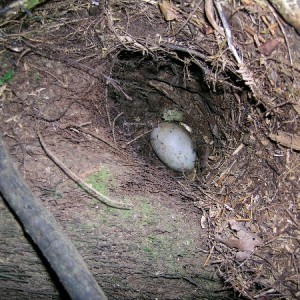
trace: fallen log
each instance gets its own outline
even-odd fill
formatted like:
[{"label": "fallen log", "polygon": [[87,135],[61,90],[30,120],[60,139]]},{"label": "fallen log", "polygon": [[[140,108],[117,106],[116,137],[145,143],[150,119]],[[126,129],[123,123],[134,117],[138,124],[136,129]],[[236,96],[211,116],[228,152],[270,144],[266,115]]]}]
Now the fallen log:
[{"label": "fallen log", "polygon": [[0,135],[0,193],[14,212],[22,225],[24,230],[38,247],[44,256],[48,261],[72,299],[79,299],[103,300],[108,299],[88,269],[82,257],[72,243],[70,239],[65,236],[62,230],[52,215],[40,202],[33,194],[14,165],[6,149],[2,136]]}]

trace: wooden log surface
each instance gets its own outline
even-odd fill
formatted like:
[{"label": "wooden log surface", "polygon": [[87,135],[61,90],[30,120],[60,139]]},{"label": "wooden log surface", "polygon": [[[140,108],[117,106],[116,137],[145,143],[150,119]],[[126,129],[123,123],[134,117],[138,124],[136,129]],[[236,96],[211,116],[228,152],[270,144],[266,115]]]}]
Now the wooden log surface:
[{"label": "wooden log surface", "polygon": [[38,247],[48,261],[72,299],[98,299],[103,300],[107,298],[102,290],[88,269],[82,257],[72,243],[70,239],[66,237],[52,215],[33,194],[14,165],[12,160],[7,151],[1,133],[0,136],[0,193],[14,212],[22,225],[24,230]]}]

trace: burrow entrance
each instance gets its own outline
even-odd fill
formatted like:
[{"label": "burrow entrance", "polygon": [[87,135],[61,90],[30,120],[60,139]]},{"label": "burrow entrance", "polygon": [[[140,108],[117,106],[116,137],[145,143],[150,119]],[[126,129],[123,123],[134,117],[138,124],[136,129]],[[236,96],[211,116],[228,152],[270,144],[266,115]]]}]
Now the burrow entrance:
[{"label": "burrow entrance", "polygon": [[161,122],[174,122],[182,125],[190,132],[198,158],[196,165],[196,177],[192,176],[193,181],[197,177],[201,182],[205,182],[205,175],[218,168],[228,153],[234,150],[247,134],[247,112],[249,108],[246,89],[237,86],[237,79],[234,75],[228,76],[227,81],[213,83],[201,67],[191,64],[184,64],[187,57],[181,56],[174,57],[162,56],[148,57],[138,53],[124,51],[119,54],[113,67],[112,74],[117,83],[110,89],[110,96],[114,102],[111,112],[112,119],[118,133],[124,136],[124,140],[120,147],[125,148],[131,147],[149,164],[164,168],[162,162],[158,160],[149,142],[150,131]]}]

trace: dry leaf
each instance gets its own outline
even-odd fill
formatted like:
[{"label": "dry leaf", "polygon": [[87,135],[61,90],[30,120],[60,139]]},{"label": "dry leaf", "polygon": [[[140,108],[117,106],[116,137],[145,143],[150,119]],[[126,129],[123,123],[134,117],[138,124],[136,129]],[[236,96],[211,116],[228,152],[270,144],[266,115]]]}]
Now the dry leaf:
[{"label": "dry leaf", "polygon": [[161,11],[166,21],[172,21],[178,18],[178,17],[177,13],[175,9],[167,0],[164,0],[158,3],[158,4]]},{"label": "dry leaf", "polygon": [[287,132],[280,131],[276,134],[270,134],[269,136],[272,140],[277,142],[281,145],[285,147],[290,148],[295,150],[300,151],[300,137],[299,135],[287,133]]},{"label": "dry leaf", "polygon": [[263,44],[258,47],[258,51],[266,56],[270,56],[275,49],[280,43],[280,41],[275,39],[271,39],[273,40],[268,40]]},{"label": "dry leaf", "polygon": [[215,240],[220,242],[224,244],[230,248],[235,248],[239,250],[236,254],[236,259],[239,261],[243,261],[248,258],[249,258],[251,254],[254,250],[256,246],[262,245],[262,241],[257,235],[250,232],[240,223],[234,220],[229,220],[229,224],[231,229],[235,231],[236,233],[237,238],[223,238],[219,235],[215,235]]}]

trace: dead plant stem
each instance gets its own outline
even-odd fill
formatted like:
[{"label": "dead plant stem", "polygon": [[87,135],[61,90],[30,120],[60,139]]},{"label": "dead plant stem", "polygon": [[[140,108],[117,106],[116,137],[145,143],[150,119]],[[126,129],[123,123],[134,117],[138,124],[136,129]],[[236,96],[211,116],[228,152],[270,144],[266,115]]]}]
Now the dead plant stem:
[{"label": "dead plant stem", "polygon": [[39,131],[40,130],[37,130],[37,134],[41,145],[45,152],[56,165],[70,178],[89,194],[94,197],[102,203],[110,207],[127,210],[131,209],[128,205],[121,203],[116,202],[112,200],[108,197],[104,195],[96,190],[91,186],[87,184],[78,176],[74,173],[62,162],[58,159],[55,155],[46,145]]},{"label": "dead plant stem", "polygon": [[125,143],[120,147],[123,148],[124,148],[134,142],[142,137],[147,134],[151,132],[153,130],[147,130],[147,131],[139,135],[130,141],[126,143]]},{"label": "dead plant stem", "polygon": [[115,123],[118,118],[124,113],[122,112],[120,113],[114,118],[113,122],[113,126],[112,130],[113,138],[115,146],[116,148],[117,146],[115,135]]},{"label": "dead plant stem", "polygon": [[227,40],[228,45],[230,50],[234,56],[236,60],[239,65],[243,65],[243,62],[238,53],[233,43],[232,34],[228,22],[224,13],[221,4],[218,2],[220,1],[214,1],[214,3],[218,12],[220,18],[222,22]]}]

